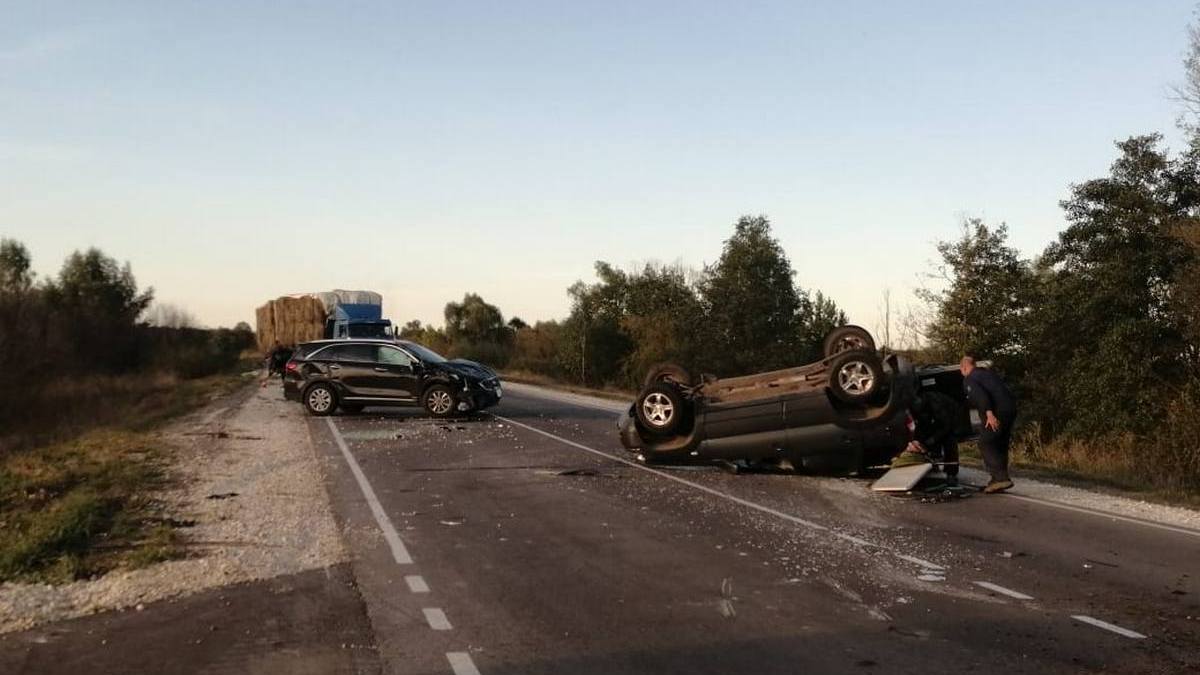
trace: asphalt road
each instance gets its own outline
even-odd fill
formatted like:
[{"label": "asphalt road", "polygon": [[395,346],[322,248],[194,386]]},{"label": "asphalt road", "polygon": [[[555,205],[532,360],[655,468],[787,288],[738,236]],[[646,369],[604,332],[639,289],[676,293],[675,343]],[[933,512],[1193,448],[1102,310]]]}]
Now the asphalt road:
[{"label": "asphalt road", "polygon": [[384,671],[400,673],[830,673],[1093,672],[1176,673],[1200,668],[1200,533],[1164,529],[1004,496],[978,496],[942,504],[871,493],[866,480],[783,474],[731,474],[708,467],[657,470],[637,464],[617,443],[613,405],[573,401],[524,387],[510,387],[495,414],[442,423],[405,409],[370,409],[363,415],[308,420],[315,445],[329,466],[327,486],[355,557],[352,565]]}]

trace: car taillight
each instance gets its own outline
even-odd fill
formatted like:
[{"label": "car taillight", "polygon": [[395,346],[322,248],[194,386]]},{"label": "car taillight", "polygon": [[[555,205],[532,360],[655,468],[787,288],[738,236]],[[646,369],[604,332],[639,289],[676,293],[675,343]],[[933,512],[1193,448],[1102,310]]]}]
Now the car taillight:
[{"label": "car taillight", "polygon": [[298,361],[290,360],[286,363],[285,367],[287,371],[293,372],[297,371],[299,366]]},{"label": "car taillight", "polygon": [[906,414],[906,427],[909,433],[910,440],[915,437],[915,432],[916,428],[915,421],[911,414]]}]

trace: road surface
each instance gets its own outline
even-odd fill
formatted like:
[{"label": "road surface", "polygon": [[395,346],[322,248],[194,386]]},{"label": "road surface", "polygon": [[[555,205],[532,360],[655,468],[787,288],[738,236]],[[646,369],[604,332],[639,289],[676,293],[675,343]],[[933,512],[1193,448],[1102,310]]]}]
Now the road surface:
[{"label": "road surface", "polygon": [[1200,531],[1105,515],[1018,494],[986,496],[936,504],[871,492],[865,479],[778,474],[731,474],[709,467],[653,468],[640,464],[617,443],[615,419],[621,404],[507,384],[505,399],[490,414],[440,423],[409,409],[368,409],[363,415],[294,419],[308,428],[350,561],[320,569],[227,586],[131,610],[101,613],[0,636],[0,673],[400,673],[466,675],[644,673],[1182,673],[1200,668]]},{"label": "road surface", "polygon": [[937,504],[871,493],[865,480],[776,474],[731,474],[710,468],[656,469],[637,464],[616,442],[614,404],[513,385],[493,415],[442,423],[425,419],[415,411],[374,409],[364,415],[308,420],[317,449],[329,462],[329,491],[356,557],[353,566],[385,672],[407,673],[512,673],[1083,672],[1178,673],[1200,665],[1200,532],[1159,527],[1007,496],[983,496]]}]

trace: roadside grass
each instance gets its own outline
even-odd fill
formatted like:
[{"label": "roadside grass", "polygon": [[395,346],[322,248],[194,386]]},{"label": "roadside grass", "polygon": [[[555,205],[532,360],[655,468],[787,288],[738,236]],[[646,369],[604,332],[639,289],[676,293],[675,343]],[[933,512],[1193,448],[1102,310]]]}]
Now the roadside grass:
[{"label": "roadside grass", "polygon": [[[1013,442],[1009,463],[1030,478],[1057,482],[1074,487],[1096,489],[1129,497],[1177,506],[1200,507],[1200,482],[1194,469],[1199,446],[1181,453],[1172,452],[1175,444],[1164,438],[1144,439],[1131,434],[1118,434],[1096,439],[1055,438],[1045,441],[1035,423],[1019,431]],[[963,445],[962,456],[983,468],[982,458],[974,443]]]},{"label": "roadside grass", "polygon": [[[92,411],[91,417],[71,417],[43,432],[42,438],[53,436],[55,440],[41,443],[25,439],[0,455],[0,580],[59,583],[99,575],[113,569],[138,567],[181,555],[173,527],[165,520],[152,496],[168,483],[167,463],[170,450],[153,431],[165,421],[200,407],[214,397],[232,392],[247,381],[242,377],[225,375],[182,381],[172,378],[137,376],[135,381],[113,378],[81,382],[55,395],[67,409]],[[102,401],[101,406],[89,406],[88,401]]]}]

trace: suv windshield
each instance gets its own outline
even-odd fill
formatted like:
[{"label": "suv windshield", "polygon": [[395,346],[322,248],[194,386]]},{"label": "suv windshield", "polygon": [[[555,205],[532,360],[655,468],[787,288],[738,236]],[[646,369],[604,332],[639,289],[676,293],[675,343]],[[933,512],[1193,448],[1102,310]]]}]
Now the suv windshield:
[{"label": "suv windshield", "polygon": [[447,360],[439,354],[419,344],[411,342],[400,342],[400,344],[415,354],[421,361],[431,363],[441,363]]}]

